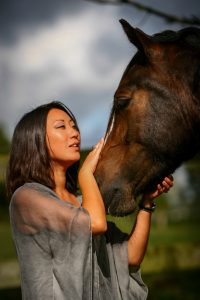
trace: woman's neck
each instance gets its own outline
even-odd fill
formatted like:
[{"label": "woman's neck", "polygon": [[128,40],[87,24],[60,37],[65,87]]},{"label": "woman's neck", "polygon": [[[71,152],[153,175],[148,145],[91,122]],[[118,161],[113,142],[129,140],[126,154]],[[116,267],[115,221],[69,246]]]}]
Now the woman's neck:
[{"label": "woman's neck", "polygon": [[78,200],[77,200],[75,195],[69,192],[66,188],[66,169],[60,168],[54,168],[54,172],[55,190],[54,188],[55,193],[59,196],[59,198],[65,201],[66,201],[70,202],[76,206],[80,206],[80,204]]},{"label": "woman's neck", "polygon": [[56,167],[56,169],[54,166],[53,174],[54,172],[55,189],[55,191],[59,196],[66,192],[66,169],[60,167]]}]

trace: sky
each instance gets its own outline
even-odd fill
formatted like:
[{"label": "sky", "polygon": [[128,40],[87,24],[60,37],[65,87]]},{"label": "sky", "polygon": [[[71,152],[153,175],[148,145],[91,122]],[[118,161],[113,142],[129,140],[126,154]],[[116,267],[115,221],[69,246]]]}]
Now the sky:
[{"label": "sky", "polygon": [[[23,114],[39,105],[55,100],[62,101],[72,110],[76,117],[81,131],[82,141],[82,149],[91,147],[104,135],[115,91],[126,66],[136,51],[135,47],[130,44],[121,27],[119,19],[124,18],[134,26],[138,27],[147,33],[152,34],[162,30],[169,29],[177,30],[182,27],[178,24],[168,24],[160,18],[148,15],[126,4],[120,5],[104,5],[85,0],[1,0],[0,5],[0,121],[10,138],[16,124]],[[141,2],[169,13],[189,17],[193,15],[200,17],[200,7],[199,0],[142,0]]]}]

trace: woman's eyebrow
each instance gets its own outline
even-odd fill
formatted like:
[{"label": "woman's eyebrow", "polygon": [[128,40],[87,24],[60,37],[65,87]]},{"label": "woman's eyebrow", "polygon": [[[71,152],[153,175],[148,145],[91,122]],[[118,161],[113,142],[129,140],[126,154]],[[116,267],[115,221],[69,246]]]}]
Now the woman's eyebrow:
[{"label": "woman's eyebrow", "polygon": [[54,121],[64,121],[62,122],[66,121],[63,119],[57,119]]}]

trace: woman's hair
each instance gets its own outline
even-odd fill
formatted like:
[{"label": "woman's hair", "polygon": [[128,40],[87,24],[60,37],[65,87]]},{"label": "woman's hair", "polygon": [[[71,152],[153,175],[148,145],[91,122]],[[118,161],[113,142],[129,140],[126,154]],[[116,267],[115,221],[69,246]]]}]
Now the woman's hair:
[{"label": "woman's hair", "polygon": [[[27,182],[37,182],[49,187],[54,190],[55,186],[55,182],[51,165],[51,160],[46,141],[46,126],[48,113],[51,109],[56,108],[66,112],[74,122],[78,132],[79,130],[76,119],[71,111],[62,103],[57,101],[55,101],[42,105],[25,114],[18,123],[15,128],[12,140],[10,156],[7,168],[6,183],[8,195],[11,196],[16,189]],[[68,168],[66,172],[66,188],[75,195],[77,191],[77,182],[79,161]]]}]

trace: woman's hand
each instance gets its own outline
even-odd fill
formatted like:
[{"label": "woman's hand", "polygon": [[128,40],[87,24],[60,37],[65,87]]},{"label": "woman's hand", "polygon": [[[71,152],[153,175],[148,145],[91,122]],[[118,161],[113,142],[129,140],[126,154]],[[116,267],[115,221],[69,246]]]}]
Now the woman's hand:
[{"label": "woman's hand", "polygon": [[163,182],[157,185],[157,190],[155,191],[144,195],[143,197],[144,201],[146,199],[153,200],[153,199],[158,197],[159,196],[163,193],[167,193],[173,185],[173,182],[174,180],[172,175],[168,175],[170,176],[165,177],[163,181],[161,181]]},{"label": "woman's hand", "polygon": [[144,256],[146,252],[149,236],[151,221],[151,212],[154,210],[155,206],[153,199],[159,196],[163,192],[167,193],[173,185],[173,178],[170,174],[169,176],[165,177],[161,184],[157,184],[157,191],[149,193],[144,195],[141,203],[143,208],[139,210],[136,221],[129,239],[128,242],[128,254],[129,264],[132,265],[139,266],[143,260]]},{"label": "woman's hand", "polygon": [[94,147],[93,149],[88,155],[83,163],[82,167],[81,168],[79,173],[85,173],[83,172],[88,171],[92,173],[92,174],[94,173],[99,159],[100,153],[103,147],[104,143],[104,139],[102,138]]},{"label": "woman's hand", "polygon": [[82,205],[88,212],[90,216],[91,220],[91,225],[93,235],[104,233],[107,229],[106,213],[102,197],[100,192],[96,181],[94,177],[94,172],[96,168],[101,151],[104,143],[102,138],[100,141],[88,155],[85,160],[79,172],[78,178],[83,200]]}]

